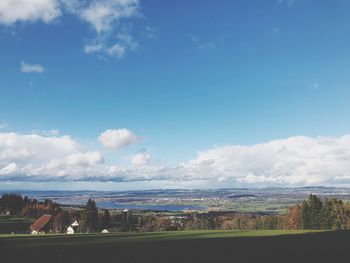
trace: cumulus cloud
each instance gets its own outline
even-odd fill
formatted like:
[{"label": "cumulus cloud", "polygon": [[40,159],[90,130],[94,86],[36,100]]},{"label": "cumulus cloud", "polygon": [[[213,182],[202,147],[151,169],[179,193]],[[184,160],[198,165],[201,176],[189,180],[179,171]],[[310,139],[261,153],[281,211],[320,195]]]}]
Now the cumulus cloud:
[{"label": "cumulus cloud", "polygon": [[55,19],[61,15],[60,4],[58,0],[0,0],[0,23],[4,24],[8,26],[17,22],[25,22],[29,21],[31,22],[38,21],[42,21],[46,23],[52,22]]},{"label": "cumulus cloud", "polygon": [[2,133],[0,133],[0,164],[3,162],[29,163],[38,163],[45,162],[52,159],[65,157],[69,154],[79,151],[80,145],[69,136],[43,136],[35,134]]},{"label": "cumulus cloud", "polygon": [[54,169],[64,170],[67,167],[88,167],[93,166],[97,164],[102,164],[103,160],[101,153],[96,151],[92,151],[94,152],[79,153],[81,152],[71,154],[67,156],[62,159],[54,159],[50,161],[47,165],[48,170]]},{"label": "cumulus cloud", "polygon": [[140,166],[148,164],[150,160],[151,156],[145,152],[141,152],[137,154],[131,158],[131,163],[136,166]]},{"label": "cumulus cloud", "polygon": [[[337,185],[350,183],[350,134],[339,137],[312,137],[300,136],[266,142],[253,145],[230,145],[218,147],[199,152],[194,159],[172,166],[161,163],[150,163],[151,156],[145,151],[139,153],[132,157],[130,165],[125,165],[105,163],[102,154],[98,151],[87,150],[69,136],[61,136],[30,134],[6,133],[0,133],[0,181],[8,180],[13,181],[106,181],[121,182],[144,181],[162,181],[178,183],[185,182],[207,182],[207,186],[218,182],[227,186],[249,185],[260,186],[280,185],[287,186],[318,185]],[[126,128],[117,130],[107,130],[100,135],[99,140],[103,146],[109,149],[116,149],[139,142],[139,138]]]},{"label": "cumulus cloud", "polygon": [[302,136],[267,142],[250,146],[228,146],[220,147],[201,152],[199,153],[197,158],[187,163],[184,168],[194,172],[199,176],[205,174],[209,177],[217,178],[219,180],[250,184],[265,184],[310,185],[330,183],[341,178],[350,178],[350,134],[339,138],[327,137],[314,138]]},{"label": "cumulus cloud", "polygon": [[68,180],[78,180],[82,178],[87,178],[91,175],[97,176],[99,169],[99,165],[103,165],[103,158],[100,152],[96,151],[82,151],[83,147],[69,136],[65,135],[63,136],[13,133],[0,133],[0,180],[45,181],[52,181],[65,179]]},{"label": "cumulus cloud", "polygon": [[108,129],[99,135],[98,140],[105,148],[110,149],[117,149],[130,145],[134,144],[140,141],[140,140],[133,132],[129,130],[124,128],[125,129]]},{"label": "cumulus cloud", "polygon": [[21,72],[26,73],[43,73],[45,70],[43,66],[39,64],[30,64],[23,61],[22,60],[20,67]]}]

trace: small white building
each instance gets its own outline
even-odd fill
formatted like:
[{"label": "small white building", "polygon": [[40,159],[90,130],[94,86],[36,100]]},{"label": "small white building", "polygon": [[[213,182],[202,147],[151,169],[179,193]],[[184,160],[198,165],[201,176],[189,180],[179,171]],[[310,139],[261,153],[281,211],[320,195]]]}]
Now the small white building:
[{"label": "small white building", "polygon": [[69,226],[67,229],[67,234],[74,234],[75,232],[72,226]]},{"label": "small white building", "polygon": [[67,234],[74,234],[77,230],[79,226],[79,224],[76,219],[67,229]]}]

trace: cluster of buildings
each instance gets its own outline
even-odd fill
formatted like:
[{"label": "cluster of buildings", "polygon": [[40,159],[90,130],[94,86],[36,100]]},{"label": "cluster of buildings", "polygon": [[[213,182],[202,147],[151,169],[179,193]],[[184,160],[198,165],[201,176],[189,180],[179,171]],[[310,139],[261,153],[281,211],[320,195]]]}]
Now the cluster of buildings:
[{"label": "cluster of buildings", "polygon": [[[44,214],[35,221],[29,228],[31,232],[32,235],[45,234],[51,231],[53,224],[53,216],[48,214]],[[79,227],[79,223],[76,219],[74,222],[67,227],[66,232],[68,234],[72,234],[76,233]],[[100,232],[103,233],[109,233],[108,229],[104,229]]]},{"label": "cluster of buildings", "polygon": [[[45,214],[40,217],[31,225],[30,226],[31,234],[35,235],[40,234],[44,234],[48,232],[52,229],[53,220],[53,216],[48,214]],[[67,234],[74,234],[77,230],[79,226],[79,224],[76,219],[67,229]]]}]

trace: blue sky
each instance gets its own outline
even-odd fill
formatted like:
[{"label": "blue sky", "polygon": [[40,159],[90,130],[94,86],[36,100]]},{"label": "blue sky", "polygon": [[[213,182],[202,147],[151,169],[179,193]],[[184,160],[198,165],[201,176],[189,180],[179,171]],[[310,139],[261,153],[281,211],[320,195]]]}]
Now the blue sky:
[{"label": "blue sky", "polygon": [[[58,155],[54,159],[64,158],[73,153],[99,152],[104,165],[128,165],[129,159],[138,154],[147,155],[151,161],[146,165],[172,169],[198,161],[204,152],[243,145],[249,149],[257,145],[281,139],[283,147],[288,139],[302,137],[314,142],[326,137],[329,143],[339,145],[338,141],[349,133],[350,114],[349,90],[350,38],[350,3],[346,1],[287,0],[245,1],[169,1],[106,0],[78,1],[69,7],[64,0],[31,0],[33,5],[23,6],[23,0],[6,0],[0,6],[0,133],[20,136],[37,134],[43,138],[68,136],[81,146],[64,156]],[[247,173],[261,178],[252,183],[273,184],[294,184],[294,180],[277,180],[278,175],[273,175],[274,180],[260,179],[268,174],[271,168],[232,167],[220,166],[215,177],[205,178],[204,188],[210,186],[212,182],[226,182],[217,186],[234,186],[250,184],[250,180],[237,180],[237,175],[221,180],[220,170],[223,174]],[[97,138],[108,129],[116,131],[126,129],[139,139],[127,146],[105,149]],[[15,180],[20,188],[28,171],[18,159],[0,158],[0,170],[5,169],[3,181],[11,185]],[[345,184],[347,179],[347,167],[328,176],[319,175],[320,180],[308,180],[310,174],[319,173],[310,168],[296,184],[333,184],[336,177],[342,178],[337,184]],[[153,187],[163,187],[163,170],[157,170],[155,179],[124,179],[128,176],[116,176],[123,181],[137,182],[138,189],[154,181]],[[182,169],[165,178],[172,186],[183,185],[176,183],[184,177]],[[105,16],[95,16],[100,8],[110,5],[113,11]],[[349,158],[347,143],[341,147],[339,159]],[[81,183],[70,177],[58,180],[62,183],[72,182],[79,188]],[[53,174],[49,179],[33,179],[48,185],[57,179]],[[24,8],[21,12],[15,10],[5,2],[18,4]],[[2,150],[10,151],[8,137],[4,137]],[[190,183],[201,180],[204,172],[200,170],[197,177],[189,179]],[[321,159],[320,151],[315,150],[309,160]],[[226,156],[213,158],[220,164],[231,159]],[[11,174],[5,168],[11,164],[17,165]],[[44,164],[37,161],[31,165],[44,165],[53,160],[45,160]],[[128,174],[134,174],[133,168],[128,167]],[[283,170],[280,176],[290,173]],[[39,151],[32,150],[37,154],[45,154]]]}]

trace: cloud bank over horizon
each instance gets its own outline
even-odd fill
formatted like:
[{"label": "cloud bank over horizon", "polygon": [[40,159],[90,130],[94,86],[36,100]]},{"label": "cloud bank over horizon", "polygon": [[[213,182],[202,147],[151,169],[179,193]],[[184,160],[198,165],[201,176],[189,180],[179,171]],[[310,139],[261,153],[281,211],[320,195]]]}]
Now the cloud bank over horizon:
[{"label": "cloud bank over horizon", "polygon": [[131,131],[127,129],[108,129],[96,138],[103,145],[102,149],[89,149],[68,135],[56,135],[24,134],[12,132],[0,132],[0,182],[17,182],[171,182],[175,185],[185,182],[201,182],[206,183],[214,182],[229,186],[245,185],[258,186],[280,186],[331,185],[346,184],[350,182],[350,134],[339,137],[313,137],[300,136],[260,143],[252,145],[234,145],[218,146],[204,151],[198,152],[196,157],[173,166],[168,165],[164,162],[153,161],[150,154],[145,151],[138,151],[130,160],[130,164],[114,163],[106,163],[103,155],[103,148],[113,151],[117,151],[121,148],[138,143],[138,137]]}]

